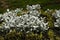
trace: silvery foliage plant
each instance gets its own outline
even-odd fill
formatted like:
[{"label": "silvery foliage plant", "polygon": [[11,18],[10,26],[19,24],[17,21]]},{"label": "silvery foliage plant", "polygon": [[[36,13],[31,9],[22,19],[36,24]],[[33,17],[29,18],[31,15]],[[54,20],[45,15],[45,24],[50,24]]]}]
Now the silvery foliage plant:
[{"label": "silvery foliage plant", "polygon": [[[48,24],[48,22],[45,23],[44,21],[46,17],[41,17],[40,14],[41,14],[38,10],[41,8],[39,4],[35,5],[33,5],[31,6],[27,5],[27,10],[28,10],[26,14],[18,16],[17,15],[18,12],[24,12],[22,10],[18,8],[15,10],[9,11],[9,9],[7,9],[7,12],[6,12],[1,16],[4,21],[2,24],[2,27],[6,28],[5,29],[18,28],[24,28],[20,31],[24,30],[25,32],[25,28],[31,28],[27,30],[30,30],[26,32],[28,33],[29,31],[36,30],[39,31],[40,29],[44,31],[44,30],[48,30],[49,27],[47,26]],[[37,29],[37,28],[41,28],[38,30]]]},{"label": "silvery foliage plant", "polygon": [[56,18],[56,22],[54,22],[54,26],[56,27],[60,27],[60,10],[55,10],[55,11],[52,15]]}]

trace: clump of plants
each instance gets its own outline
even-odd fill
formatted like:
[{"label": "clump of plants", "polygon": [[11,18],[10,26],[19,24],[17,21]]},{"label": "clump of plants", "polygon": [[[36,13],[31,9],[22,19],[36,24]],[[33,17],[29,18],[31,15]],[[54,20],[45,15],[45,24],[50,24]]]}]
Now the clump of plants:
[{"label": "clump of plants", "polygon": [[0,26],[0,40],[60,40],[60,24],[59,26],[60,22],[59,24],[60,20],[59,22],[60,18],[60,10],[50,10],[48,9],[45,11],[42,10],[40,5],[39,4],[35,5],[31,5],[33,6],[27,5],[27,9],[26,7],[27,11],[25,11],[22,9],[18,9],[18,8],[15,10],[11,10],[11,12],[8,8],[7,10],[8,11],[3,14],[0,14],[0,20],[1,18],[0,22],[1,26],[0,24],[1,28]]}]

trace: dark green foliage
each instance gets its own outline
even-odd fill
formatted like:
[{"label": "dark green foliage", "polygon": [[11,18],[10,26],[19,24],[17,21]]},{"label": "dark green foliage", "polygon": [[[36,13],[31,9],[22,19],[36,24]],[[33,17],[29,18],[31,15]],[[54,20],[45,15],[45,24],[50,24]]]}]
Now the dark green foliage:
[{"label": "dark green foliage", "polygon": [[0,35],[0,40],[60,40],[60,37],[59,36],[55,34],[56,33],[52,31],[54,30],[49,29],[49,30],[44,32],[40,32],[40,34],[35,34],[32,32],[25,34],[27,33],[13,31],[6,34],[7,35],[1,36]]},{"label": "dark green foliage", "polygon": [[[41,5],[43,9],[48,9],[46,8],[53,9],[60,9],[60,1],[58,0],[0,0],[0,5],[1,3],[0,8],[0,13],[5,12],[7,8],[12,9],[18,8],[22,8],[26,9],[26,5],[29,4],[29,5],[36,4],[40,4]],[[2,3],[2,1],[3,1],[3,2]]]}]

